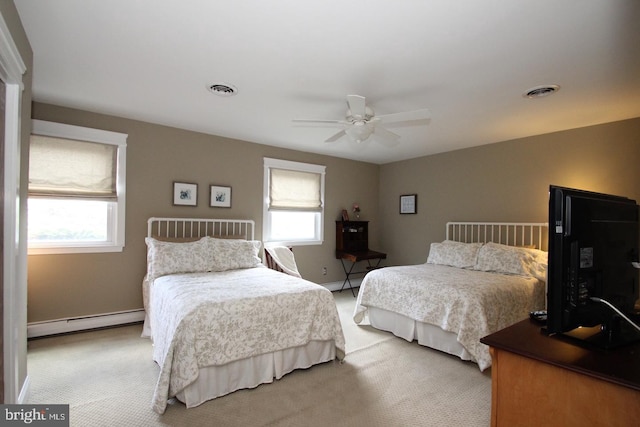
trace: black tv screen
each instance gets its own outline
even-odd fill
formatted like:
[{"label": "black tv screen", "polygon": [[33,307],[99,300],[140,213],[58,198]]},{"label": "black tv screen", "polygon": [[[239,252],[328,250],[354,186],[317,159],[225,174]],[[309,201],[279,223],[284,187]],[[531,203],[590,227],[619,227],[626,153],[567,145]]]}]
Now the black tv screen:
[{"label": "black tv screen", "polygon": [[638,321],[639,277],[638,251],[639,233],[639,209],[636,201],[623,197],[561,187],[551,185],[549,196],[549,247],[547,295],[547,323],[545,332],[551,334],[562,334],[600,347],[609,348],[640,340],[640,331],[632,325]]}]

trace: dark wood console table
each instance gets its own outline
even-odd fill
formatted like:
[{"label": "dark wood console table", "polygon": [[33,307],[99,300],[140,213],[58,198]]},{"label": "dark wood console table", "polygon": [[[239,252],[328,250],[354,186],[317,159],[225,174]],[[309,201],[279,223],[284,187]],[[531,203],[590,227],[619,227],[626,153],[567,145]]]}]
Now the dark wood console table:
[{"label": "dark wood console table", "polygon": [[608,350],[583,347],[561,336],[547,336],[541,333],[539,325],[527,319],[481,339],[482,343],[489,345],[492,356],[492,399],[491,426],[539,426],[543,425],[572,426],[624,426],[637,425],[640,421],[640,343]]},{"label": "dark wood console table", "polygon": [[[379,268],[381,260],[386,259],[385,253],[370,250],[368,244],[368,221],[336,221],[336,258],[341,260],[342,266],[346,276],[340,291],[342,291],[348,282],[352,295],[355,295],[350,279],[352,275],[365,274],[374,268]],[[361,261],[367,261],[367,266],[365,270],[359,271],[354,271],[355,264]],[[352,263],[349,267],[345,264],[345,260]],[[374,264],[371,262],[378,260]]]},{"label": "dark wood console table", "polygon": [[[379,268],[381,260],[386,259],[386,254],[379,252],[369,250],[365,251],[351,252],[336,251],[336,258],[340,259],[346,276],[341,288],[340,291],[342,291],[347,283],[354,297],[355,295],[350,279],[354,275],[365,274],[374,269]],[[357,271],[353,271],[358,261],[368,261],[365,270]],[[345,263],[345,260],[351,262],[349,269]],[[377,260],[374,265],[372,262]]]}]

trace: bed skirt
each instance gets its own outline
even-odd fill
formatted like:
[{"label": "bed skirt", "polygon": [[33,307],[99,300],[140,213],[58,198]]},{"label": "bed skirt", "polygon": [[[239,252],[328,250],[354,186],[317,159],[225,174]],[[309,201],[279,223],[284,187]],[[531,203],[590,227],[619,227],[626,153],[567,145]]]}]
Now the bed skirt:
[{"label": "bed skirt", "polygon": [[240,389],[254,388],[261,384],[270,383],[297,369],[305,369],[317,364],[334,360],[336,356],[335,341],[312,341],[304,346],[286,349],[272,353],[252,357],[236,361],[220,366],[215,366],[200,368],[198,377],[196,381],[177,394],[176,398],[182,402],[189,408],[195,407],[209,400],[220,397]]},{"label": "bed skirt", "polygon": [[445,331],[439,327],[431,324],[419,322],[403,315],[386,310],[374,307],[368,307],[368,315],[370,323],[374,328],[390,332],[410,342],[416,340],[421,345],[441,351],[458,357],[463,360],[476,362],[472,355],[457,341],[457,335],[451,332]]}]

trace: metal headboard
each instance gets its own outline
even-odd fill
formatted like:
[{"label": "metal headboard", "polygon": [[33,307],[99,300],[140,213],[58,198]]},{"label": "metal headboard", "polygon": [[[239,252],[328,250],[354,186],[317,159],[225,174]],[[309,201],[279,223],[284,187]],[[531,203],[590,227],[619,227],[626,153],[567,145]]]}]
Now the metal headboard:
[{"label": "metal headboard", "polygon": [[228,219],[183,218],[167,218],[153,217],[148,219],[148,226],[147,237],[153,237],[176,238],[188,238],[209,236],[216,237],[231,237],[242,238],[246,240],[254,240],[255,224],[253,220]]},{"label": "metal headboard", "polygon": [[469,243],[478,242],[485,243],[490,242],[499,243],[511,246],[531,246],[546,251],[548,250],[548,223],[505,223],[491,222],[487,223],[477,222],[448,222],[446,226],[446,239]]}]

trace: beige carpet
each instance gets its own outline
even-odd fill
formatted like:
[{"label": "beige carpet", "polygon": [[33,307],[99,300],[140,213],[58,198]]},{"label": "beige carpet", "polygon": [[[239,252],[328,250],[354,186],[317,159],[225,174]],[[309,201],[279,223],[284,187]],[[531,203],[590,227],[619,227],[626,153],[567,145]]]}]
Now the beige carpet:
[{"label": "beige carpet", "polygon": [[29,341],[28,367],[31,384],[30,403],[69,403],[71,426],[386,426],[489,426],[491,384],[489,372],[481,373],[476,365],[405,341],[367,326],[356,326],[351,319],[355,300],[350,293],[335,294],[347,342],[347,355],[343,364],[333,362],[294,372],[271,384],[261,385],[255,389],[239,391],[188,410],[179,402],[172,402],[164,415],[158,415],[149,408],[159,368],[151,360],[151,343],[140,337],[141,325]]}]

